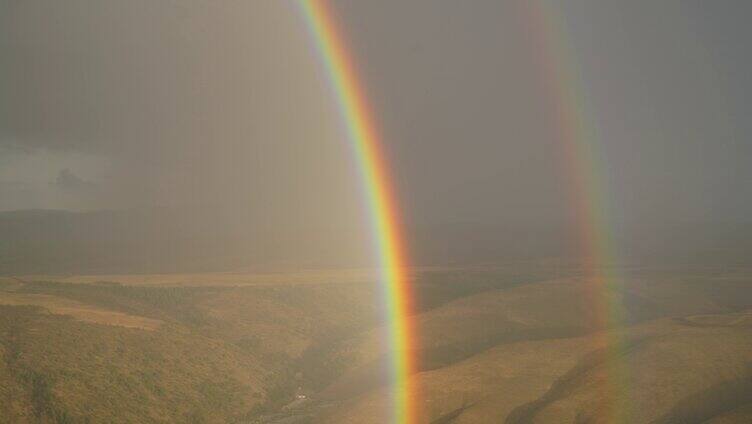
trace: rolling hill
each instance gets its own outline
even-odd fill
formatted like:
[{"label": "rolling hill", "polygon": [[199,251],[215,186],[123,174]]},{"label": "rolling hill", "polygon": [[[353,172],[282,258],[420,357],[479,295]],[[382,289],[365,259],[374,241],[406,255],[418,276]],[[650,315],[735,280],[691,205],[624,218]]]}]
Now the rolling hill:
[{"label": "rolling hill", "polygon": [[[53,423],[117,421],[121,422],[354,423],[383,422],[388,407],[382,313],[375,301],[379,293],[366,272],[317,272],[287,274],[197,274],[13,277],[0,279],[0,414],[6,422]],[[412,274],[418,302],[414,318],[422,336],[415,346],[422,368],[411,377],[423,389],[416,400],[427,423],[610,422],[617,411],[626,422],[744,422],[750,415],[752,370],[752,272],[742,267],[624,268],[622,285],[607,295],[620,302],[623,321],[616,327],[604,327],[593,312],[593,286],[576,267],[557,261],[525,261],[490,267],[422,269]]]}]

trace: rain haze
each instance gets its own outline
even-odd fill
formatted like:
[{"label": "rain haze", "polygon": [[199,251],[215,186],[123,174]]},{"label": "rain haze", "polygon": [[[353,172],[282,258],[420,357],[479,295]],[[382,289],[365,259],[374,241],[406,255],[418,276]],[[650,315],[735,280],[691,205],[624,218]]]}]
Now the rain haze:
[{"label": "rain haze", "polygon": [[[505,291],[529,282],[593,277],[588,267],[623,269],[624,280],[682,279],[703,280],[697,300],[687,294],[670,307],[651,297],[660,289],[628,289],[618,324],[556,317],[564,328],[507,329],[470,340],[416,323],[425,342],[414,372],[434,372],[424,387],[428,398],[436,381],[452,381],[447,371],[511,341],[585,336],[608,327],[697,314],[736,313],[749,323],[752,234],[752,52],[752,3],[745,1],[567,1],[303,0],[331,14],[369,106],[402,220],[395,229],[405,246],[416,297],[414,315],[440,320],[442,305],[468,301],[467,310],[490,312],[468,300],[482,291]],[[137,275],[163,275],[170,283],[137,281],[146,285],[197,284],[199,277],[166,277],[196,273],[283,273],[335,272],[334,280],[368,280],[358,272],[384,266],[359,154],[350,135],[341,95],[332,85],[333,66],[319,50],[321,39],[296,1],[167,1],[0,0],[0,269],[0,273],[32,285],[29,275],[44,275],[46,283],[76,286],[110,279],[124,290],[100,302],[67,286],[11,289],[0,305],[49,305],[29,296],[56,296],[131,317],[181,325],[235,347],[255,358],[283,353],[286,359],[242,365],[274,371],[260,379],[271,385],[216,409],[204,398],[198,417],[211,423],[244,416],[271,422],[295,400],[311,401],[299,413],[326,422],[356,422],[379,403],[376,365],[390,362],[368,349],[368,331],[383,324],[377,312],[337,331],[336,350],[320,348],[317,331],[286,326],[277,347],[259,354],[271,330],[236,311],[263,307],[252,302],[214,312],[218,297],[188,306],[140,305],[144,299],[124,294]],[[482,400],[491,391],[444,399],[450,410],[422,407],[434,423],[497,422],[483,418],[505,416],[510,423],[544,418],[555,394],[538,393],[491,415]],[[86,408],[63,396],[17,414],[44,421],[60,413],[83,420]],[[687,398],[712,389],[700,386],[680,399],[666,400],[662,415],[629,422],[688,418]],[[593,154],[577,151],[560,111],[576,116]],[[732,390],[739,405],[752,405],[749,371],[739,371]],[[340,322],[356,312],[311,317],[298,310],[274,321]],[[686,270],[711,269],[730,286],[708,295],[714,284]],[[195,412],[187,409],[178,415],[133,415],[135,422],[176,422]],[[346,295],[380,310],[373,285]],[[514,306],[500,300],[514,326],[538,325],[551,317],[513,318]],[[603,418],[602,408],[594,403],[574,408],[571,416]],[[318,361],[340,364],[313,376],[300,369]],[[552,382],[576,365],[563,361],[548,371]],[[324,308],[319,293],[294,307]],[[748,345],[738,341],[739,357],[749,357]],[[365,406],[339,395],[352,390]],[[367,352],[351,363],[346,350]],[[319,411],[321,398],[340,406]],[[182,303],[205,295],[178,295]],[[570,359],[588,356],[572,347]],[[661,286],[666,294],[689,289]],[[132,321],[134,329],[158,324]],[[583,188],[596,182],[598,196]],[[227,296],[218,288],[210,288],[211,296]],[[310,279],[295,273],[295,285]],[[120,416],[94,415],[95,421]],[[81,306],[66,303],[54,310]]]},{"label": "rain haze", "polygon": [[[7,2],[3,4],[2,67],[0,209],[129,210],[171,210],[167,215],[184,214],[221,233],[267,232],[266,237],[291,238],[278,233],[305,231],[315,235],[334,254],[366,243],[364,207],[355,164],[330,90],[299,12],[286,2],[232,2],[220,8],[201,2]],[[574,202],[561,133],[554,116],[557,100],[547,89],[535,35],[543,30],[523,2],[385,2],[337,3],[337,11],[356,59],[380,127],[406,220],[420,233],[486,231],[512,226],[568,227]],[[583,81],[582,94],[591,105],[583,119],[597,127],[602,173],[614,224],[633,226],[707,222],[740,223],[752,216],[750,153],[746,74],[752,64],[743,42],[749,35],[740,20],[750,8],[743,2],[724,2],[707,10],[700,2],[574,2],[561,8],[562,27],[571,45],[570,60]]]}]

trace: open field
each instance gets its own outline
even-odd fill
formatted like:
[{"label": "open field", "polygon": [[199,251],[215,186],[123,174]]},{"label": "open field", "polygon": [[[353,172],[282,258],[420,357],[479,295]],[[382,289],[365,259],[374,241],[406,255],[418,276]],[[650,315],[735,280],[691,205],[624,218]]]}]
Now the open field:
[{"label": "open field", "polygon": [[241,286],[307,284],[363,283],[373,281],[377,275],[376,270],[360,269],[325,269],[321,270],[312,270],[277,272],[216,272],[181,274],[105,274],[83,275],[28,275],[18,276],[20,280],[35,281],[54,281],[66,283],[85,284],[91,284],[101,282],[108,282],[126,285],[155,286]]},{"label": "open field", "polygon": [[94,307],[75,301],[51,295],[2,292],[0,296],[0,305],[25,305],[38,307],[52,314],[70,316],[80,321],[98,324],[118,326],[148,330],[155,330],[162,322],[158,320],[126,314],[121,312]]}]

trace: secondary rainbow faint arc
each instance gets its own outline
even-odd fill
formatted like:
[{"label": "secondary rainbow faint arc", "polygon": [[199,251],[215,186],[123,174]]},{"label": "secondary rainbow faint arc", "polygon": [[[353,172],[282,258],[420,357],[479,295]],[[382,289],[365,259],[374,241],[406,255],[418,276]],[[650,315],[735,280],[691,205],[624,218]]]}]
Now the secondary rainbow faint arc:
[{"label": "secondary rainbow faint arc", "polygon": [[[608,174],[605,169],[606,161],[602,151],[597,115],[590,104],[590,97],[577,61],[577,54],[571,41],[565,16],[558,2],[547,0],[529,0],[524,3],[530,16],[532,32],[545,76],[545,84],[555,111],[555,123],[569,184],[571,202],[577,220],[585,271],[589,281],[588,293],[598,327],[604,329],[613,328],[623,323],[623,303],[621,297],[622,278],[615,270],[619,259],[610,218],[612,213],[608,196]],[[617,330],[599,332],[596,336],[598,346],[604,353],[602,364],[606,372],[606,383],[600,415],[609,423],[629,423],[630,409],[627,403],[629,386],[629,371],[621,358],[627,347],[626,342]]]},{"label": "secondary rainbow faint arc", "polygon": [[333,89],[361,175],[363,187],[367,200],[377,251],[386,308],[390,362],[392,405],[390,413],[392,422],[398,424],[409,424],[417,421],[416,409],[413,401],[415,393],[409,375],[415,371],[415,360],[412,347],[416,335],[410,319],[412,297],[406,274],[406,261],[397,203],[390,178],[390,170],[384,156],[381,139],[351,52],[339,27],[332,7],[327,0],[298,0],[298,4],[307,24]]}]

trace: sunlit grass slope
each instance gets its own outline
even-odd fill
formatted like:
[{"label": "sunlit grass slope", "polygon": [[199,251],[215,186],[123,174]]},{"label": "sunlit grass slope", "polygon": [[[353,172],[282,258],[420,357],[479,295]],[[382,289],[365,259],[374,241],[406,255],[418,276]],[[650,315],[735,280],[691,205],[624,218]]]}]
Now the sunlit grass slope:
[{"label": "sunlit grass slope", "polygon": [[[608,389],[603,354],[603,340],[615,340],[595,324],[586,299],[588,287],[579,279],[568,278],[532,283],[465,296],[417,315],[423,339],[424,371],[413,376],[423,388],[422,404],[427,416],[437,423],[555,422],[592,422],[604,422],[603,392]],[[740,276],[714,275],[649,274],[638,272],[628,279],[622,298],[626,316],[625,327],[608,331],[622,333],[628,347],[618,360],[629,370],[630,381],[627,405],[634,405],[634,422],[690,422],[687,417],[695,415],[710,418],[745,414],[744,406],[752,393],[748,386],[752,360],[752,327],[747,309],[752,305],[748,279]],[[368,369],[379,366],[378,354],[373,354],[375,343],[367,333],[351,348],[350,357],[368,359],[352,363],[353,368],[324,392],[330,398],[347,398],[340,406],[327,412],[326,419],[335,422],[350,422],[357,417],[376,417],[367,422],[377,422],[387,399],[383,387],[369,379],[379,374]]]},{"label": "sunlit grass slope", "polygon": [[[377,287],[356,275],[328,279],[320,273],[298,273],[291,279],[210,274],[149,276],[142,282],[137,276],[110,276],[120,282],[102,282],[93,277],[67,277],[67,282],[37,281],[25,277],[0,279],[0,423],[140,422],[253,423],[381,423],[388,411],[383,316],[377,304]],[[695,422],[690,417],[703,417],[703,422],[746,422],[750,414],[750,365],[752,361],[752,297],[750,272],[742,269],[626,269],[623,290],[618,295],[623,308],[624,326],[609,329],[599,326],[592,312],[589,287],[576,268],[559,264],[521,263],[486,268],[422,270],[411,275],[418,299],[415,319],[421,334],[416,353],[421,359],[421,371],[411,376],[424,390],[416,401],[432,423],[558,422],[559,416],[571,421],[603,422],[605,381],[608,374],[603,355],[604,334],[619,332],[627,347],[618,358],[629,371],[630,380],[624,392],[635,422]],[[301,391],[308,399],[295,400]]]}]

